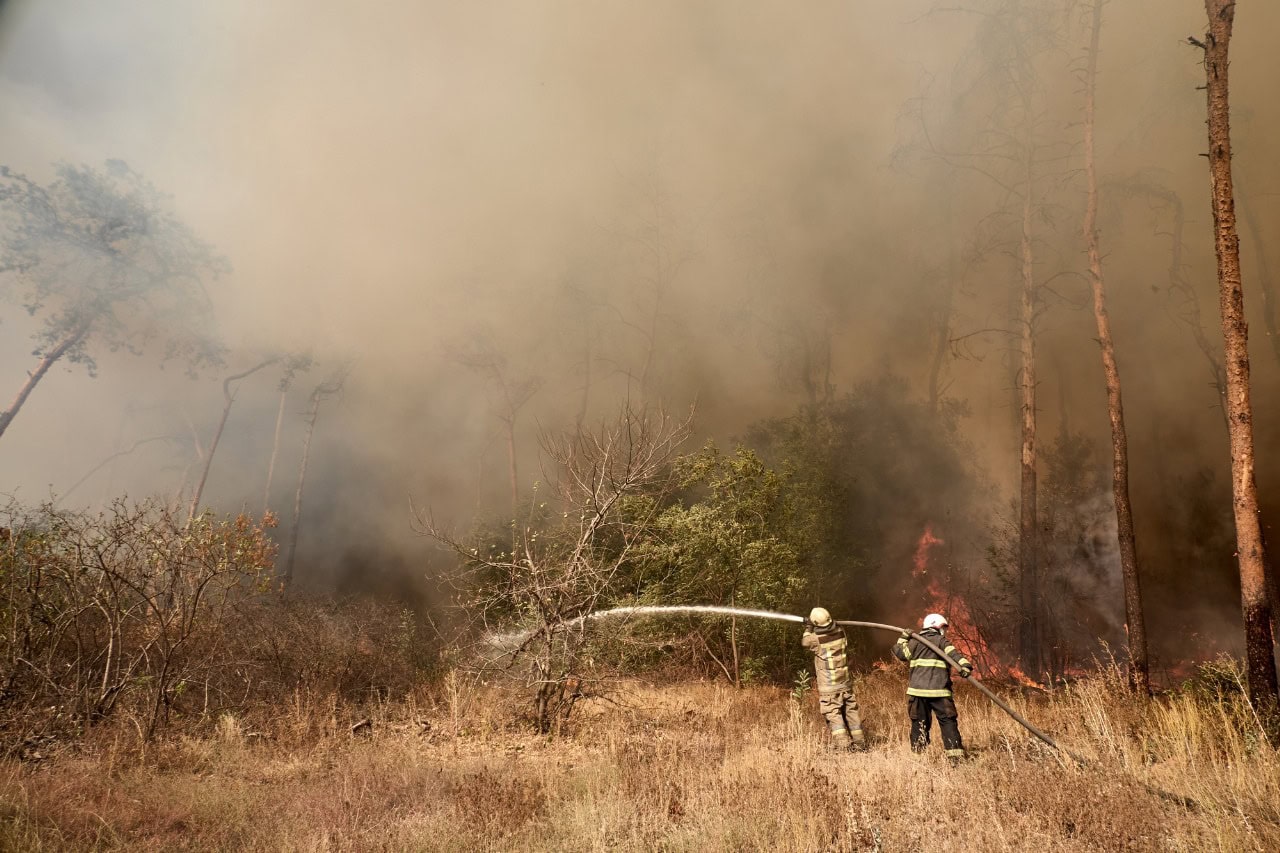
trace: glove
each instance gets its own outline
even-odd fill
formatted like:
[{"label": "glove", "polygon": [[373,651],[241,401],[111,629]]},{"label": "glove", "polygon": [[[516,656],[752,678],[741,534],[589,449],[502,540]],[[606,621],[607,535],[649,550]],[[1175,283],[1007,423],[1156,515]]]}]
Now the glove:
[{"label": "glove", "polygon": [[812,630],[814,626],[812,622],[807,618],[805,618],[802,623],[805,630]]},{"label": "glove", "polygon": [[971,667],[962,667],[959,671],[959,675],[963,678],[968,678],[972,675],[972,671],[973,671]]},{"label": "glove", "polygon": [[911,635],[910,631],[905,630],[900,633],[900,638],[906,640],[910,639]]}]

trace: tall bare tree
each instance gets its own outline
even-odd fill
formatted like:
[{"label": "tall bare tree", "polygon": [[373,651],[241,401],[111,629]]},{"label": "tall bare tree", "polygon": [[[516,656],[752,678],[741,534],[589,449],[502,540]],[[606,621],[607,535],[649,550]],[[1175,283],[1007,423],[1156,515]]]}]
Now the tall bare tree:
[{"label": "tall bare tree", "polygon": [[207,452],[204,456],[204,465],[189,507],[188,519],[194,518],[198,511],[201,498],[211,469],[213,458],[221,438],[238,390],[233,390],[232,385],[265,368],[279,361],[280,356],[273,356],[244,371],[226,377],[222,383],[224,402],[224,407]]},{"label": "tall bare tree", "polygon": [[1236,0],[1205,0],[1209,26],[1203,42],[1192,41],[1203,48],[1207,83],[1208,145],[1217,264],[1227,378],[1227,408],[1232,470],[1233,499],[1245,634],[1249,697],[1255,706],[1274,712],[1280,704],[1269,601],[1266,588],[1264,547],[1262,540],[1256,484],[1248,344],[1232,181],[1229,98],[1229,49],[1236,7]]},{"label": "tall bare tree", "polygon": [[[624,405],[615,417],[594,429],[542,434],[540,443],[551,493],[546,497],[557,509],[542,516],[532,511],[518,526],[515,547],[509,551],[487,548],[484,542],[462,538],[440,526],[430,514],[415,513],[416,529],[456,553],[460,570],[451,580],[458,589],[461,612],[480,635],[473,660],[480,672],[524,673],[533,696],[535,717],[541,730],[548,733],[564,724],[576,700],[600,684],[603,667],[588,654],[593,637],[582,618],[634,591],[627,582],[629,567],[651,531],[674,483],[671,464],[690,433],[692,416],[678,421],[661,412]],[[490,632],[502,629],[512,632],[496,641]],[[516,664],[533,663],[526,669],[515,669]]]},{"label": "tall bare tree", "polygon": [[272,450],[269,458],[264,491],[263,515],[269,512],[272,481],[278,452],[287,396],[297,373],[308,370],[311,364],[311,356],[307,354],[295,354],[286,357],[283,366],[283,374],[277,387],[279,395],[278,412],[274,432]]},{"label": "tall bare tree", "polygon": [[497,397],[497,415],[503,426],[507,448],[511,511],[514,518],[519,502],[519,488],[517,442],[517,423],[520,412],[542,386],[542,378],[535,375],[521,375],[511,369],[507,358],[487,336],[478,336],[466,346],[454,350],[453,359],[486,377]]},{"label": "tall bare tree", "polygon": [[221,363],[223,348],[211,334],[211,310],[202,280],[226,269],[226,263],[169,211],[167,199],[123,162],[112,160],[101,171],[85,166],[59,166],[56,180],[45,187],[3,166],[0,174],[0,298],[18,303],[44,323],[35,337],[37,361],[8,408],[0,412],[0,436],[8,427],[53,364],[66,360],[96,372],[95,350],[142,352],[157,343],[161,359],[180,358],[194,367]]},{"label": "tall bare tree", "polygon": [[297,546],[299,535],[303,497],[311,444],[321,402],[326,399],[341,392],[350,370],[350,365],[344,365],[315,387],[309,399],[309,405],[306,417],[307,428],[305,433],[296,490],[292,525],[283,581],[286,587],[291,586],[293,581]]},{"label": "tall bare tree", "polygon": [[[1044,237],[1052,206],[1050,175],[1060,171],[1073,146],[1060,134],[1063,123],[1052,112],[1063,77],[1060,58],[1065,49],[1069,0],[998,0],[981,12],[976,46],[956,68],[951,86],[955,105],[941,130],[931,129],[922,112],[920,132],[925,152],[957,170],[978,177],[987,191],[994,191],[995,213],[985,218],[977,230],[993,230],[1017,266],[1010,292],[1010,321],[1007,327],[958,333],[948,326],[949,346],[994,332],[1008,336],[1010,360],[1014,363],[1013,387],[1019,446],[1019,495],[1017,560],[1018,654],[1023,669],[1034,676],[1043,673],[1038,529],[1037,327],[1044,308]],[[967,11],[947,6],[944,11]]]},{"label": "tall bare tree", "polygon": [[1129,491],[1129,459],[1119,371],[1107,308],[1097,219],[1098,207],[1098,186],[1095,151],[1096,93],[1098,59],[1102,20],[1102,0],[1094,0],[1091,15],[1090,37],[1085,72],[1085,97],[1083,126],[1085,170],[1087,191],[1083,227],[1088,256],[1088,271],[1107,393],[1108,412],[1112,441],[1112,483],[1121,569],[1124,585],[1126,623],[1132,681],[1136,689],[1145,694],[1150,694],[1149,663],[1137,557],[1136,537]]}]

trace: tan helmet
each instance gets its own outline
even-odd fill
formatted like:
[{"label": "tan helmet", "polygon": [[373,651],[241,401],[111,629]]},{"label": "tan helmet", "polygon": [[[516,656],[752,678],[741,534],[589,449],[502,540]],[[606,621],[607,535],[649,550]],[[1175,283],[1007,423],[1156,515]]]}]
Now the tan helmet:
[{"label": "tan helmet", "polygon": [[941,630],[949,626],[948,620],[943,615],[936,613],[931,613],[926,616],[923,622],[923,629],[935,628]]},{"label": "tan helmet", "polygon": [[829,612],[825,608],[819,607],[814,607],[809,614],[809,622],[816,627],[823,628],[828,627],[832,622],[832,618]]}]

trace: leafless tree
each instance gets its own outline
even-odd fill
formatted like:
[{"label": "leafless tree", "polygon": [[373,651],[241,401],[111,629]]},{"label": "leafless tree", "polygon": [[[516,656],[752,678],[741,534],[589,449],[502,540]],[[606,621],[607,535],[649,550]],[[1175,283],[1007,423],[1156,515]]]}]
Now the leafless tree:
[{"label": "leafless tree", "polygon": [[622,581],[635,549],[649,530],[672,483],[670,463],[690,431],[691,417],[676,421],[661,411],[646,411],[628,405],[597,430],[542,435],[540,441],[552,490],[545,504],[534,503],[517,528],[515,547],[509,551],[459,536],[439,525],[429,512],[415,512],[417,530],[452,550],[461,565],[453,584],[459,589],[461,609],[477,636],[475,666],[481,673],[520,673],[529,664],[526,686],[533,692],[534,715],[541,730],[550,731],[561,723],[575,700],[599,678],[583,657],[591,632],[582,618],[624,594]]},{"label": "leafless tree", "polygon": [[326,399],[342,392],[345,383],[352,367],[348,363],[337,368],[331,375],[315,387],[310,396],[308,410],[305,417],[307,426],[305,431],[295,497],[293,516],[283,581],[286,587],[291,586],[294,578],[295,559],[301,521],[303,496],[310,452],[311,442],[321,402]]},{"label": "leafless tree", "polygon": [[58,497],[54,504],[55,506],[63,503],[82,485],[105,467],[119,459],[132,454],[142,447],[158,442],[177,442],[178,438],[172,435],[157,435],[135,440],[127,447],[111,454],[92,468]]},{"label": "leafless tree", "polygon": [[1086,198],[1083,227],[1088,257],[1088,271],[1107,394],[1107,402],[1112,441],[1112,485],[1121,570],[1124,586],[1126,629],[1132,679],[1136,689],[1145,695],[1150,693],[1149,662],[1137,556],[1136,536],[1129,490],[1129,458],[1119,371],[1107,308],[1097,219],[1099,195],[1094,140],[1096,117],[1095,105],[1099,48],[1102,26],[1102,0],[1093,0],[1084,78],[1084,112],[1083,121]]},{"label": "leafless tree", "polygon": [[1265,558],[1258,513],[1247,334],[1232,181],[1229,96],[1229,49],[1236,8],[1236,0],[1205,0],[1209,26],[1203,41],[1190,39],[1203,49],[1207,82],[1208,146],[1220,298],[1227,379],[1227,408],[1232,467],[1233,499],[1245,634],[1249,695],[1255,706],[1274,712],[1280,704],[1269,599],[1266,588]]},{"label": "leafless tree", "polygon": [[517,423],[520,412],[542,386],[542,378],[536,375],[522,375],[511,368],[507,356],[501,352],[488,336],[478,335],[465,346],[453,348],[452,356],[456,361],[485,377],[497,397],[497,416],[503,426],[507,448],[511,509],[513,517],[518,512],[519,498],[519,485],[517,451]]},{"label": "leafless tree", "polygon": [[224,405],[219,421],[204,457],[204,465],[190,504],[188,518],[194,518],[197,513],[214,457],[238,390],[233,390],[232,386],[251,375],[279,361],[280,356],[271,356],[248,369],[225,378],[222,384]]},{"label": "leafless tree", "polygon": [[[958,172],[974,176],[998,193],[998,214],[987,218],[986,227],[1001,226],[1013,235],[1007,251],[1017,261],[1011,328],[961,333],[952,342],[977,334],[1002,333],[1016,341],[1016,405],[1020,442],[1018,574],[1020,612],[1019,655],[1024,670],[1035,675],[1042,672],[1041,594],[1038,562],[1037,459],[1037,324],[1044,307],[1040,230],[1049,219],[1047,176],[1070,156],[1071,144],[1060,136],[1061,123],[1050,113],[1048,93],[1060,71],[1070,0],[1004,0],[979,13],[981,43],[968,86],[959,97],[967,107],[960,116],[978,115],[976,127],[956,125],[954,117],[944,135],[935,132],[921,103],[919,121],[920,150]],[[985,114],[975,106],[979,103],[992,103]]]},{"label": "leafless tree", "polygon": [[297,373],[309,370],[312,360],[310,354],[298,353],[284,357],[282,376],[278,385],[279,400],[277,417],[274,431],[272,448],[268,463],[264,493],[263,515],[270,511],[270,497],[274,470],[277,458],[287,396]]}]

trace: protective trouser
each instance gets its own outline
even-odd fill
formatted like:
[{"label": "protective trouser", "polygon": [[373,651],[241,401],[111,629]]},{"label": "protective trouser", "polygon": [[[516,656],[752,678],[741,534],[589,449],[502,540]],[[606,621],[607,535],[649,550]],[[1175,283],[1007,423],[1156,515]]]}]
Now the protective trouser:
[{"label": "protective trouser", "polygon": [[951,758],[963,758],[965,754],[961,737],[958,727],[958,713],[952,697],[928,697],[908,696],[908,714],[912,723],[911,732],[911,744],[913,752],[923,752],[930,742],[933,715],[937,717],[946,755]]},{"label": "protective trouser", "polygon": [[865,745],[865,736],[862,729],[858,705],[850,690],[819,695],[819,710],[828,723],[834,746],[839,748],[860,747]]}]

